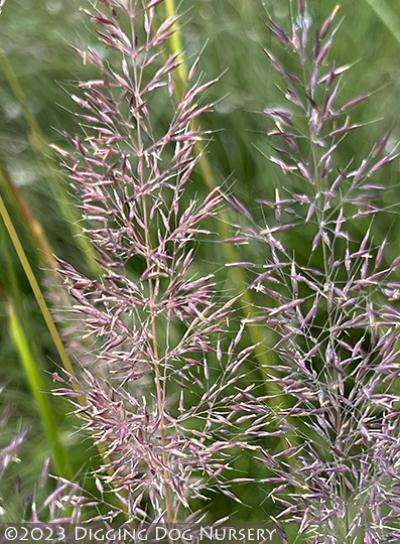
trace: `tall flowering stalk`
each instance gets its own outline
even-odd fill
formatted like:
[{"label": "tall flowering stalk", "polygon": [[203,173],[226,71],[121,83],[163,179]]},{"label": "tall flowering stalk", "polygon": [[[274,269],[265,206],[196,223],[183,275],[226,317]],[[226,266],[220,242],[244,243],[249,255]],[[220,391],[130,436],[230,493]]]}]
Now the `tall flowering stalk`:
[{"label": "tall flowering stalk", "polygon": [[[94,47],[79,52],[84,60],[98,68],[98,78],[80,84],[80,93],[71,97],[81,108],[82,136],[67,137],[74,151],[60,150],[66,170],[79,198],[83,216],[90,226],[87,233],[95,247],[102,270],[101,277],[93,279],[84,276],[67,263],[60,263],[60,270],[75,302],[73,313],[85,322],[84,336],[91,341],[96,362],[83,370],[80,378],[86,401],[76,412],[104,451],[106,460],[96,477],[101,493],[105,484],[111,484],[130,519],[163,521],[169,523],[185,520],[191,513],[193,499],[208,499],[210,487],[217,485],[223,494],[234,499],[226,475],[234,449],[246,447],[234,430],[238,415],[245,407],[244,398],[238,390],[242,366],[251,350],[237,351],[242,329],[230,343],[221,343],[235,301],[216,302],[213,275],[199,276],[193,267],[196,238],[209,234],[202,222],[214,214],[220,204],[219,191],[213,190],[204,199],[188,200],[185,191],[199,157],[194,146],[207,135],[193,126],[193,121],[213,106],[199,102],[203,93],[213,84],[196,77],[193,69],[189,74],[191,85],[177,105],[172,104],[174,73],[179,67],[177,53],[164,60],[161,51],[174,29],[176,19],[171,17],[161,22],[160,0],[105,0],[93,3],[87,13],[97,28],[98,39],[108,52],[104,59]],[[160,122],[160,111],[170,119],[164,130]],[[73,398],[75,392],[62,389],[58,392]]]},{"label": "tall flowering stalk", "polygon": [[[396,158],[397,154],[388,148],[389,134],[384,135],[365,158],[356,157],[348,164],[340,164],[337,150],[346,143],[346,137],[361,127],[349,118],[349,111],[368,97],[361,96],[345,102],[341,100],[342,76],[349,68],[329,60],[334,37],[337,8],[318,30],[313,29],[311,15],[304,0],[300,0],[290,28],[286,30],[270,19],[268,26],[272,36],[291,58],[289,69],[271,50],[265,50],[266,57],[282,79],[286,106],[265,109],[265,114],[270,121],[269,138],[273,151],[269,158],[285,176],[285,186],[276,188],[275,201],[262,200],[266,218],[261,227],[235,199],[232,203],[248,220],[246,227],[239,227],[234,240],[259,242],[266,252],[262,273],[256,273],[251,286],[259,295],[260,307],[255,322],[274,331],[280,336],[275,348],[280,361],[271,372],[270,379],[292,398],[291,407],[285,406],[274,415],[287,446],[281,451],[264,451],[261,460],[275,475],[267,480],[274,486],[271,495],[281,508],[278,518],[286,529],[291,522],[297,524],[302,540],[316,544],[400,542],[400,398],[395,384],[399,375],[399,348],[397,340],[400,321],[398,306],[400,283],[395,280],[400,258],[385,266],[385,241],[373,241],[370,227],[380,210],[378,196],[384,188],[379,179],[384,180],[382,169]],[[302,252],[292,242],[296,233],[302,237]]]}]

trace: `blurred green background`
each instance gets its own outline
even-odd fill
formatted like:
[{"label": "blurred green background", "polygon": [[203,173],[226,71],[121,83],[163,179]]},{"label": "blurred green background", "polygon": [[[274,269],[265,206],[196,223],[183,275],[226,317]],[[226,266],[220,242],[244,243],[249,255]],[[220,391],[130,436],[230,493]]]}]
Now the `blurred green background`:
[{"label": "blurred green background", "polygon": [[[26,199],[57,255],[81,267],[82,257],[73,228],[62,212],[69,198],[59,194],[60,172],[45,160],[32,140],[25,113],[32,114],[48,143],[63,144],[62,133],[77,130],[76,120],[69,110],[74,108],[68,95],[77,80],[91,78],[91,69],[83,65],[70,46],[96,44],[95,37],[80,9],[86,0],[7,0],[0,21],[0,47],[3,51],[0,73],[0,160]],[[207,153],[215,179],[233,190],[250,208],[255,206],[254,199],[272,197],[276,186],[285,183],[280,173],[259,152],[268,150],[266,121],[261,113],[263,108],[280,104],[279,79],[266,62],[262,47],[271,43],[265,27],[266,9],[285,26],[289,19],[289,1],[277,0],[184,0],[178,5],[186,54],[190,62],[204,48],[200,66],[210,79],[224,73],[220,81],[212,90],[212,99],[217,101],[215,112],[203,120],[204,128],[216,131]],[[355,63],[348,74],[341,92],[343,99],[371,91],[377,91],[368,102],[353,112],[357,122],[376,120],[348,140],[341,150],[343,165],[353,156],[362,157],[387,128],[391,128],[393,141],[397,141],[400,131],[400,4],[398,0],[344,0],[341,4],[342,25],[333,52],[338,64]],[[7,516],[17,521],[22,514],[18,496],[29,494],[38,480],[43,461],[49,454],[49,447],[10,330],[6,306],[0,301],[0,383],[5,385],[0,404],[12,407],[12,416],[0,440],[5,443],[17,428],[28,427],[29,434],[18,465],[11,470],[11,476],[2,480],[0,496],[7,496]],[[1,223],[0,278],[2,287],[15,299],[21,323],[31,348],[42,369],[53,371],[59,366],[59,360],[30,288]],[[76,431],[76,421],[68,414],[70,406],[51,399],[63,443],[72,461],[74,474],[87,468],[89,443]],[[2,193],[36,275],[43,282],[43,266],[24,222],[6,191]],[[391,208],[391,213],[374,225],[377,241],[389,232],[389,257],[398,251],[397,234],[399,230],[396,208]],[[386,205],[391,206],[400,200],[398,165],[396,161],[384,174]],[[238,509],[238,516],[244,519],[263,519],[263,509],[258,507],[266,494],[259,490],[244,498],[250,506]],[[329,0],[310,0],[309,7],[314,17],[322,21],[337,3]],[[215,266],[218,256],[211,246],[202,255],[205,265]],[[201,175],[196,174],[193,193],[206,191]],[[241,470],[250,474],[258,470],[246,459]],[[25,96],[15,97],[16,80]],[[50,381],[44,376],[46,389],[51,387]],[[14,93],[10,81],[15,76]],[[242,260],[249,257],[243,249]]]}]

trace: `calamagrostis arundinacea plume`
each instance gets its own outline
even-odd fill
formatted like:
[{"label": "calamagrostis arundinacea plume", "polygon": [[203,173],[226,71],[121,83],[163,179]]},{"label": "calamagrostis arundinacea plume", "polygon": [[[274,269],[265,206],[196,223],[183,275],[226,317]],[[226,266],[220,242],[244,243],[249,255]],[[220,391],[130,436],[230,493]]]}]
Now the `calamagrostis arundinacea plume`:
[{"label": "calamagrostis arundinacea plume", "polygon": [[[399,374],[398,332],[400,323],[398,304],[400,283],[395,280],[400,258],[387,265],[384,259],[385,242],[372,240],[370,228],[374,217],[383,211],[377,203],[384,179],[382,169],[396,158],[396,153],[387,149],[389,137],[385,135],[364,158],[354,157],[350,164],[340,164],[337,149],[346,144],[346,136],[362,127],[349,120],[349,111],[368,97],[360,96],[344,103],[340,100],[342,76],[350,66],[339,66],[328,58],[337,29],[334,25],[337,8],[318,30],[312,28],[310,14],[304,1],[299,1],[297,12],[288,31],[270,19],[268,26],[275,41],[293,61],[289,70],[272,51],[264,50],[269,62],[281,77],[286,106],[265,109],[265,114],[272,124],[268,137],[274,152],[269,158],[285,174],[284,188],[276,188],[276,200],[260,202],[272,215],[260,226],[234,198],[232,205],[250,221],[245,228],[239,228],[234,240],[261,243],[266,255],[263,271],[255,276],[251,286],[265,302],[256,319],[260,326],[270,327],[280,336],[275,348],[280,360],[270,376],[292,400],[292,406],[275,415],[275,421],[283,421],[282,433],[286,438],[287,450],[278,452],[264,451],[261,460],[275,475],[268,480],[275,487],[271,495],[281,506],[278,520],[296,523],[307,543],[392,543],[400,541],[400,418],[398,389],[395,385]],[[296,233],[302,240],[302,249],[295,245]]]},{"label": "calamagrostis arundinacea plume", "polygon": [[[245,408],[246,398],[238,389],[242,367],[251,350],[237,351],[242,329],[224,350],[218,340],[225,332],[234,301],[216,302],[213,274],[200,277],[193,266],[196,238],[209,234],[202,223],[215,214],[221,200],[217,190],[202,199],[188,200],[186,189],[198,159],[194,144],[206,136],[193,123],[201,114],[212,109],[212,104],[201,104],[201,97],[214,82],[205,82],[191,70],[189,74],[190,86],[178,104],[173,104],[174,74],[178,67],[177,55],[164,57],[165,45],[175,26],[175,18],[162,19],[163,7],[161,0],[104,0],[92,3],[88,15],[97,28],[98,39],[107,52],[104,59],[95,47],[79,52],[85,62],[93,64],[99,73],[96,78],[80,84],[78,94],[71,97],[81,109],[82,135],[67,137],[74,151],[59,151],[76,193],[103,272],[97,280],[86,277],[63,261],[59,267],[75,303],[73,312],[86,324],[82,335],[91,340],[97,364],[81,372],[81,385],[85,392],[85,405],[75,410],[86,428],[104,448],[106,461],[98,473],[98,488],[110,483],[132,519],[172,522],[188,519],[192,499],[207,499],[213,485],[233,499],[227,478],[232,449],[246,447],[235,431],[235,422]],[[75,392],[63,389],[58,392],[74,398]],[[168,122],[160,122],[160,117],[168,117]]]}]

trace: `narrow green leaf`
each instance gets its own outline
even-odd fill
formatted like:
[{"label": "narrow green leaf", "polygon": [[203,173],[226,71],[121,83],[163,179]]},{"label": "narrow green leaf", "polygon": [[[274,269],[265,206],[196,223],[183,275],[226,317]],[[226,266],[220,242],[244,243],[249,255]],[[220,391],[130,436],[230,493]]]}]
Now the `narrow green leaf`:
[{"label": "narrow green leaf", "polygon": [[393,8],[389,6],[386,0],[365,0],[366,2],[372,9],[385,25],[389,30],[400,45],[400,21],[398,16]]},{"label": "narrow green leaf", "polygon": [[65,181],[60,174],[55,164],[51,149],[47,144],[38,122],[29,105],[27,98],[14,70],[4,51],[0,50],[0,69],[15,97],[22,109],[29,132],[29,138],[32,148],[43,166],[46,173],[47,181],[64,218],[72,232],[77,245],[84,256],[87,264],[92,272],[97,275],[100,268],[95,258],[95,253],[92,245],[81,228],[81,219],[69,194]]},{"label": "narrow green leaf", "polygon": [[23,329],[11,300],[6,300],[9,318],[10,333],[19,355],[22,364],[39,413],[44,431],[51,449],[54,466],[58,474],[67,478],[72,478],[72,472],[68,457],[60,441],[57,424],[53,415],[53,411],[46,393],[38,363],[35,359],[31,350]]},{"label": "narrow green leaf", "polygon": [[54,256],[54,252],[40,224],[34,216],[24,196],[19,188],[13,181],[9,171],[4,163],[0,161],[0,181],[4,189],[4,193],[8,200],[12,200],[12,205],[18,212],[20,220],[22,220],[27,233],[32,239],[35,246],[38,251],[38,256],[45,266],[49,267],[53,270],[57,270],[57,262]]},{"label": "narrow green leaf", "polygon": [[[71,362],[63,344],[59,333],[46,302],[34,273],[21,243],[6,206],[0,195],[0,215],[3,220],[21,264],[27,277],[39,307],[61,360],[64,368],[71,376],[75,377],[75,373]],[[84,394],[80,388],[77,381],[73,380],[72,386],[79,395],[78,400],[83,407],[85,403]],[[104,463],[108,464],[109,460],[104,445],[100,443],[95,444]],[[21,341],[21,334],[22,328],[18,326],[18,322],[14,321],[13,332],[17,332],[17,338]],[[121,507],[123,512],[128,516],[125,503],[121,499]],[[21,349],[29,345],[26,343],[20,342]],[[25,364],[32,363],[32,360],[24,359]],[[26,350],[22,349],[21,354],[26,355]],[[110,480],[112,480],[112,474],[110,471]]]},{"label": "narrow green leaf", "polygon": [[71,376],[74,376],[74,369],[64,346],[59,333],[42,292],[17,233],[4,201],[0,195],[0,213],[10,237],[15,250],[29,282],[46,324],[64,367]]},{"label": "narrow green leaf", "polygon": [[[270,350],[273,340],[271,333],[264,328],[251,323],[251,319],[254,315],[254,305],[250,294],[246,287],[247,283],[244,271],[237,267],[231,267],[229,271],[230,278],[237,292],[241,294],[240,303],[242,314],[246,318],[247,328],[251,343],[255,346],[254,351],[262,376],[266,379],[271,372],[272,355]],[[169,48],[170,52],[177,55],[180,63],[175,80],[175,100],[181,100],[189,85],[183,41],[175,4],[175,0],[165,0],[165,10],[167,17],[177,18],[173,28],[174,31],[169,40]],[[199,167],[205,184],[209,190],[215,189],[217,185],[211,166],[204,151],[202,143],[198,141],[196,148],[200,156]],[[282,394],[280,388],[272,381],[268,386],[269,392],[273,394],[271,405],[281,406],[287,404],[287,398]],[[229,236],[229,221],[225,211],[221,209],[218,228],[221,239],[225,241]],[[236,262],[241,260],[234,245],[225,243],[223,247],[227,262]]]}]

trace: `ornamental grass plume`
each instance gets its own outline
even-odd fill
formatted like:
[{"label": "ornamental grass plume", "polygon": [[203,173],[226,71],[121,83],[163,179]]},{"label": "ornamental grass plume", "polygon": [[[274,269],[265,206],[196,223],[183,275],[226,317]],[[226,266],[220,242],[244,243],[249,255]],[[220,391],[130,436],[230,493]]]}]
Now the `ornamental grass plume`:
[{"label": "ornamental grass plume", "polygon": [[[243,328],[229,341],[224,341],[235,300],[222,301],[216,296],[214,275],[200,276],[193,266],[198,238],[210,235],[204,222],[215,214],[221,202],[219,191],[214,190],[204,198],[188,200],[186,189],[199,158],[194,145],[208,134],[193,127],[193,120],[213,109],[211,104],[201,102],[201,97],[214,82],[196,75],[197,61],[189,74],[191,85],[177,105],[173,103],[174,73],[179,67],[178,55],[163,56],[164,47],[175,26],[174,16],[162,21],[162,0],[103,0],[91,3],[91,9],[85,11],[97,28],[97,36],[107,55],[102,56],[98,47],[79,52],[85,63],[93,64],[99,76],[79,85],[79,95],[71,96],[80,109],[81,136],[67,136],[73,151],[60,150],[66,170],[79,200],[88,235],[94,245],[102,271],[98,278],[88,278],[65,262],[60,262],[60,271],[75,302],[72,315],[84,322],[83,337],[90,342],[95,361],[80,372],[79,380],[84,399],[82,406],[76,401],[76,413],[104,452],[103,463],[96,476],[99,493],[111,486],[123,506],[122,510],[129,520],[171,522],[192,520],[215,487],[229,498],[235,499],[229,484],[229,468],[234,455],[246,446],[237,430],[237,422],[247,403],[239,386],[251,348],[240,351],[237,347],[243,332]],[[67,387],[55,392],[74,400],[76,393]],[[160,122],[160,111],[169,123]]]},{"label": "ornamental grass plume", "polygon": [[[385,241],[374,239],[371,232],[374,219],[385,210],[379,204],[384,178],[383,169],[398,156],[389,146],[389,134],[385,134],[365,158],[355,157],[347,164],[340,164],[337,150],[345,145],[349,134],[361,129],[361,124],[349,120],[350,110],[367,99],[368,95],[341,101],[342,76],[351,66],[341,66],[330,60],[332,44],[338,28],[335,24],[337,7],[317,31],[304,0],[300,0],[288,30],[269,19],[268,27],[272,37],[290,59],[288,68],[273,51],[265,50],[266,57],[281,78],[286,105],[266,109],[264,113],[271,124],[269,139],[273,152],[269,158],[285,175],[285,187],[277,187],[275,201],[261,200],[266,219],[261,225],[233,198],[232,205],[247,218],[246,227],[238,226],[234,241],[260,243],[266,255],[262,272],[255,273],[251,286],[259,295],[257,323],[274,331],[279,337],[275,349],[280,361],[270,371],[270,380],[292,399],[291,404],[273,413],[287,446],[279,451],[264,451],[260,459],[273,474],[267,481],[274,487],[270,495],[280,508],[277,518],[288,533],[290,524],[298,525],[297,541],[326,544],[359,543],[396,543],[400,541],[400,398],[398,393],[399,355],[398,333],[400,322],[398,305],[400,284],[397,280],[400,257],[385,266]],[[297,235],[302,236],[302,251],[293,243]]]}]

